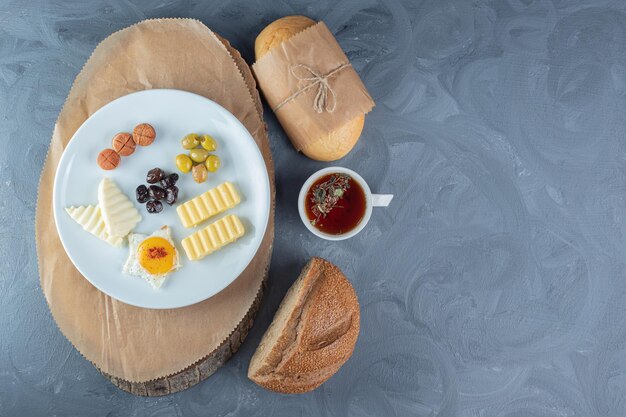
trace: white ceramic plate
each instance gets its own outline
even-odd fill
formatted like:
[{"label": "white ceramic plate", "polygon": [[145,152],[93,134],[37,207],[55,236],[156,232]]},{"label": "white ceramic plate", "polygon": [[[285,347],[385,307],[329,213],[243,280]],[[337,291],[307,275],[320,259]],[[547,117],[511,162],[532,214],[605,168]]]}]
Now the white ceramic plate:
[{"label": "white ceramic plate", "polygon": [[[222,290],[237,278],[253,258],[259,248],[268,223],[270,208],[270,186],[265,164],[259,149],[248,131],[231,113],[212,101],[191,93],[175,90],[147,90],[122,97],[106,105],[92,115],[77,131],[66,148],[59,164],[54,184],[53,203],[55,221],[63,245],[72,262],[85,278],[101,291],[125,303],[141,307],[158,309],[183,307],[205,300]],[[160,290],[154,290],[143,278],[122,274],[122,267],[128,255],[128,245],[116,249],[85,231],[66,213],[65,207],[97,204],[97,190],[100,180],[106,176],[111,178],[138,208],[144,219],[134,228],[136,233],[150,234],[164,225],[170,225],[182,267],[169,275]],[[184,152],[180,144],[181,137],[191,132],[211,134],[216,140],[219,147],[216,153],[221,159],[222,167],[203,184],[196,184],[190,174],[181,174],[177,185],[180,189],[178,203],[171,207],[165,204],[162,213],[148,214],[144,206],[136,202],[135,189],[140,184],[145,184],[146,172],[157,166],[168,172],[178,172],[175,165],[175,155]],[[175,206],[225,181],[232,181],[241,193],[242,201],[237,207],[206,221],[194,229],[187,229],[182,226],[176,213]],[[188,261],[180,243],[183,237],[230,213],[240,216],[246,229],[245,235],[237,241],[199,261]],[[134,126],[143,122],[152,124],[157,134],[155,142],[147,147],[137,147],[134,154],[124,158],[116,169],[109,171],[101,170],[96,163],[97,154],[103,149],[111,146],[111,138],[120,131],[132,132]]]}]

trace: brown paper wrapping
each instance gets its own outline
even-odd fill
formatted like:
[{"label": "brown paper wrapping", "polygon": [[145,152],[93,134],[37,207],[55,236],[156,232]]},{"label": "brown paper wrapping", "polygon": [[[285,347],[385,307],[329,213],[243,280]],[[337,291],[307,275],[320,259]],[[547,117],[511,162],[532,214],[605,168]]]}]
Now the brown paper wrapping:
[{"label": "brown paper wrapping", "polygon": [[[310,88],[276,110],[280,104],[312,82],[296,78],[291,71],[293,66],[305,65],[321,75],[325,75],[345,64],[350,62],[331,32],[323,22],[319,22],[288,39],[265,55],[251,66],[266,99],[297,150],[305,148],[305,144],[311,144],[358,116],[368,113],[374,107],[374,102],[355,70],[350,66],[340,70],[328,78],[329,87],[335,92],[336,105],[334,110],[319,113],[314,110],[314,102],[319,86]],[[293,68],[299,76],[312,76],[302,67]]]},{"label": "brown paper wrapping", "polygon": [[100,292],[78,273],[64,251],[56,230],[52,212],[52,188],[55,172],[64,147],[81,124],[99,108],[114,99],[135,91],[156,88],[171,88],[184,90],[205,96],[219,103],[235,115],[252,134],[261,150],[267,165],[274,202],[273,168],[268,141],[258,102],[251,93],[254,82],[243,77],[228,50],[218,37],[199,21],[187,19],[160,19],[142,22],[113,34],[98,46],[76,79],[57,121],[41,179],[36,216],[36,236],[41,285],[53,316],[62,332],[86,358],[107,374],[131,382],[149,381],[174,374],[205,358],[220,346],[246,315],[259,293],[270,260],[274,231],[273,204],[268,227],[259,251],[247,269],[227,288],[208,300],[186,308],[167,310],[142,309],[119,302]]}]

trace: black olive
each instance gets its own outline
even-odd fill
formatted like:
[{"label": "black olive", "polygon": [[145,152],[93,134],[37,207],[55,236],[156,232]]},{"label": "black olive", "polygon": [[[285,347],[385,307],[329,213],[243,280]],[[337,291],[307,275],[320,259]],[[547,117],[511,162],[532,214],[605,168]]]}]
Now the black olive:
[{"label": "black olive", "polygon": [[147,202],[146,207],[147,211],[150,213],[158,213],[162,211],[163,210],[163,206],[161,202],[157,200],[151,200]]},{"label": "black olive", "polygon": [[154,184],[162,180],[165,175],[165,173],[159,168],[154,168],[147,172],[147,174],[146,181],[151,184]]},{"label": "black olive", "polygon": [[151,185],[149,188],[149,197],[155,200],[161,200],[165,198],[166,194],[165,190],[161,187],[156,185]]},{"label": "black olive", "polygon": [[136,200],[140,203],[145,203],[149,198],[149,194],[148,190],[146,186],[142,184],[137,187],[136,192]]},{"label": "black olive", "polygon": [[175,185],[179,178],[178,174],[174,173],[164,177],[160,182],[161,186],[164,188],[168,188]]},{"label": "black olive", "polygon": [[171,206],[172,205],[176,203],[178,196],[178,187],[174,186],[172,186],[166,189],[166,196],[165,200],[167,204]]}]

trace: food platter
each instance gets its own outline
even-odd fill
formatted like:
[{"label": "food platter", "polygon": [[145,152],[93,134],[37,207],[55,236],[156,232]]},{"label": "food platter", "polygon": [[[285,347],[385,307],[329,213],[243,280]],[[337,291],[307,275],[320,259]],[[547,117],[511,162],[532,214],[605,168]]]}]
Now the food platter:
[{"label": "food platter", "polygon": [[[191,93],[175,90],[147,90],[124,96],[107,104],[92,115],[76,132],[63,153],[54,181],[53,204],[55,222],[64,248],[75,267],[97,288],[116,299],[135,306],[159,309],[183,307],[205,300],[223,289],[237,278],[253,258],[261,243],[268,222],[270,210],[270,184],[264,160],[254,140],[242,124],[225,109],[208,99]],[[116,248],[87,232],[65,212],[68,207],[98,204],[98,186],[104,177],[113,181],[139,212],[142,219],[134,228],[133,233],[148,235],[168,225],[179,257],[180,268],[168,274],[161,288],[156,291],[142,278],[123,273],[122,269],[129,256],[128,243]],[[178,172],[174,157],[182,152],[181,139],[190,132],[213,135],[219,146],[215,153],[221,159],[221,167],[216,173],[209,173],[206,183],[196,183],[191,175]],[[233,183],[241,198],[239,204],[191,228],[184,227],[177,213],[177,206],[225,182]],[[189,261],[181,244],[184,238],[229,215],[236,215],[240,220],[246,232],[237,240],[199,260]],[[165,205],[160,213],[148,213],[145,206],[135,200],[135,191],[138,185],[146,183],[146,173],[155,167],[180,174],[178,201],[172,206]],[[154,127],[156,138],[150,146],[138,146],[133,154],[122,158],[116,169],[104,171],[95,163],[100,151],[111,146],[111,140],[118,132],[131,131],[138,123],[148,123]]]}]

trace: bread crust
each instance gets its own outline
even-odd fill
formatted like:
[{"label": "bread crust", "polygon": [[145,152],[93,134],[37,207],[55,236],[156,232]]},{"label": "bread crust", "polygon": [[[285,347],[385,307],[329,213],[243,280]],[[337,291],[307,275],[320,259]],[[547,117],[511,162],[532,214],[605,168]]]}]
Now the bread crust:
[{"label": "bread crust", "polygon": [[[312,159],[320,161],[334,161],[342,158],[349,153],[359,140],[364,124],[365,115],[360,115],[350,120],[340,127],[330,132],[327,136],[318,138],[319,140],[312,142],[300,150],[303,154]],[[265,27],[257,37],[255,41],[255,59],[258,60],[272,49],[291,37],[307,28],[316,24],[316,22],[308,17],[295,15],[296,16],[287,16],[276,20]]]},{"label": "bread crust", "polygon": [[298,278],[286,294],[271,324],[252,358],[248,372],[248,377],[257,384],[269,390],[284,393],[300,393],[313,390],[330,378],[351,356],[358,337],[360,326],[360,311],[357,297],[353,287],[337,266],[321,258],[312,258],[307,264]]},{"label": "bread crust", "polygon": [[316,24],[315,21],[305,16],[296,15],[292,16],[287,16],[276,20],[268,25],[260,32],[255,41],[255,59],[258,60],[272,49],[291,37],[307,28]]}]

